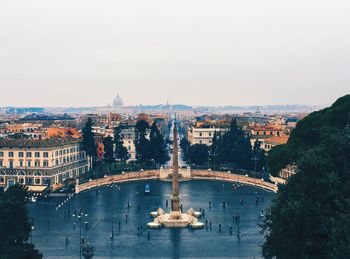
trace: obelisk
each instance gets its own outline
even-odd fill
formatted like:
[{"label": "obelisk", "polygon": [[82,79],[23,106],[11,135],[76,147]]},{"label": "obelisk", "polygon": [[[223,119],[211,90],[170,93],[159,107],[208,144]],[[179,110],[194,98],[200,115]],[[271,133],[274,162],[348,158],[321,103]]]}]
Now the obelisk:
[{"label": "obelisk", "polygon": [[172,195],[170,199],[171,199],[171,218],[177,218],[181,217],[180,206],[179,185],[179,177],[178,170],[179,172],[178,157],[178,135],[176,123],[174,123],[173,138],[173,160],[172,187]]}]

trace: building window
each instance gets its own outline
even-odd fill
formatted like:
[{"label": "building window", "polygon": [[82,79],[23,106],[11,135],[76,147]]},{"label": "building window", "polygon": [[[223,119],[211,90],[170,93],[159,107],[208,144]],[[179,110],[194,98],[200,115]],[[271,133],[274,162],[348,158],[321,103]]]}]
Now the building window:
[{"label": "building window", "polygon": [[35,184],[38,185],[40,184],[40,178],[36,178],[35,180]]},{"label": "building window", "polygon": [[13,169],[13,160],[9,160],[9,168],[12,169]]},{"label": "building window", "polygon": [[35,167],[40,167],[40,161],[38,160],[36,161],[35,162]]},{"label": "building window", "polygon": [[27,166],[30,167],[31,167],[31,160],[28,160],[27,162]]},{"label": "building window", "polygon": [[213,136],[212,135],[212,133],[209,133],[209,137]]},{"label": "building window", "polygon": [[48,167],[48,160],[44,160],[43,162],[43,166],[46,167]]},{"label": "building window", "polygon": [[200,131],[199,136],[202,137],[202,133]]},{"label": "building window", "polygon": [[27,152],[26,155],[26,157],[32,157],[32,153],[31,152]]},{"label": "building window", "polygon": [[3,157],[4,154],[1,150],[0,155],[0,157]]},{"label": "building window", "polygon": [[38,158],[40,157],[40,152],[35,152],[35,157]]},{"label": "building window", "polygon": [[57,157],[59,152],[57,150],[56,152],[55,150],[55,154]]},{"label": "building window", "polygon": [[44,152],[43,155],[44,158],[48,158],[49,156],[48,152]]},{"label": "building window", "polygon": [[20,167],[23,167],[23,160],[21,160],[19,161]]},{"label": "building window", "polygon": [[0,176],[0,183],[4,183],[5,182],[5,178],[2,176]]},{"label": "building window", "polygon": [[3,164],[3,160],[0,160],[0,165],[2,168]]},{"label": "building window", "polygon": [[9,157],[14,157],[14,152],[9,152]]},{"label": "building window", "polygon": [[20,157],[24,157],[24,152],[19,152],[18,155]]},{"label": "building window", "polygon": [[20,184],[24,184],[24,178],[19,178],[18,180]]}]

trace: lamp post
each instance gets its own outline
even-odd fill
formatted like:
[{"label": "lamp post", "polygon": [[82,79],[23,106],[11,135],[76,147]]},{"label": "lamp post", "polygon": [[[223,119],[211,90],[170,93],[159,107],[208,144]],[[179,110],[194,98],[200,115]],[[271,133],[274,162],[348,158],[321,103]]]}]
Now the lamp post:
[{"label": "lamp post", "polygon": [[88,224],[87,220],[88,214],[84,212],[85,211],[81,208],[79,211],[79,212],[76,216],[76,217],[79,221],[79,258],[81,259],[82,253],[82,229],[81,224],[82,226],[82,220],[85,219],[85,224],[87,229],[87,222]]},{"label": "lamp post", "polygon": [[257,161],[259,160],[259,156],[256,154],[254,154],[254,157],[253,155],[252,160],[254,160],[255,168],[254,166],[255,181],[256,183],[257,173]]}]

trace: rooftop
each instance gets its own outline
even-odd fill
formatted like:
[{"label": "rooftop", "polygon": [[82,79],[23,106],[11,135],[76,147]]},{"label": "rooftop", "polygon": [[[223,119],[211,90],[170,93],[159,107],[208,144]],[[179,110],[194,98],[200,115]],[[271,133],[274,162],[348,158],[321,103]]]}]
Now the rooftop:
[{"label": "rooftop", "polygon": [[65,137],[67,138],[51,138],[42,140],[34,139],[23,139],[25,138],[18,139],[14,139],[4,138],[0,139],[0,148],[6,147],[15,148],[48,148],[66,145],[69,144],[79,143],[80,141],[74,139],[69,137]]}]

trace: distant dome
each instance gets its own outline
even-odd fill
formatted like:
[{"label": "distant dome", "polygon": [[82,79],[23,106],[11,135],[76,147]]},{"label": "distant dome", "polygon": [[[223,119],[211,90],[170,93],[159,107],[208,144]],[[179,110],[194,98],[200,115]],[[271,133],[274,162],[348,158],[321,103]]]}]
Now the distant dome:
[{"label": "distant dome", "polygon": [[123,105],[123,101],[121,97],[120,98],[119,93],[114,100],[113,103],[113,107],[122,107]]}]

